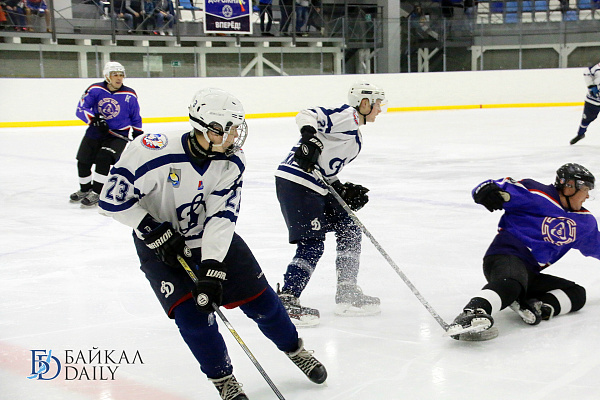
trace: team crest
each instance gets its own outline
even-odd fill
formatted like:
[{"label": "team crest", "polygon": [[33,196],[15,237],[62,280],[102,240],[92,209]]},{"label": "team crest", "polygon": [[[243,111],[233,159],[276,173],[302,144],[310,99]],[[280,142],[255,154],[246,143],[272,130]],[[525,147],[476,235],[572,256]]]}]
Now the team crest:
[{"label": "team crest", "polygon": [[120,112],[120,106],[118,102],[114,99],[110,98],[102,98],[98,103],[98,107],[102,114],[105,116],[106,120],[112,119],[118,116]]},{"label": "team crest", "polygon": [[553,244],[560,246],[574,242],[576,239],[576,222],[571,219],[562,217],[557,218],[545,217],[542,226],[542,233],[544,240]]},{"label": "team crest", "polygon": [[168,178],[168,182],[170,182],[174,188],[181,186],[180,185],[181,169],[172,168],[171,166]]},{"label": "team crest", "polygon": [[163,148],[167,145],[168,141],[167,137],[162,134],[148,134],[143,136],[141,141],[143,146],[149,149],[154,150],[158,150]]},{"label": "team crest", "polygon": [[201,179],[198,184],[198,190],[200,190],[204,189],[203,181]]}]

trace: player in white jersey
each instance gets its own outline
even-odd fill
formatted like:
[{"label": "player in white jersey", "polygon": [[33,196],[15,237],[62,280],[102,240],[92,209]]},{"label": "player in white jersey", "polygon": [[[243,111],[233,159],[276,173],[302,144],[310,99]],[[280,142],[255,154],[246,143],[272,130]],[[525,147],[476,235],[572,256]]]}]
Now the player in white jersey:
[{"label": "player in white jersey", "polygon": [[380,298],[364,295],[357,283],[362,234],[360,229],[335,199],[311,172],[316,168],[341,196],[353,211],[357,211],[368,202],[367,188],[349,183],[342,184],[336,175],[349,163],[357,157],[362,147],[362,135],[359,127],[375,120],[385,102],[385,94],[381,89],[368,83],[358,83],[353,85],[348,94],[348,103],[333,107],[317,107],[301,111],[295,118],[302,137],[279,166],[275,174],[277,195],[289,233],[289,242],[296,245],[296,254],[288,266],[284,278],[284,283],[279,294],[294,323],[299,326],[319,324],[319,310],[300,306],[299,298],[323,253],[326,232],[335,232],[337,243],[336,269],[337,273],[336,314],[345,316],[370,315],[379,313]]},{"label": "player in white jersey", "polygon": [[600,111],[600,63],[595,65],[586,69],[584,73],[584,80],[588,89],[588,93],[585,100],[583,113],[580,125],[576,136],[570,142],[571,146],[586,137],[584,136],[590,123],[596,119]]},{"label": "player in white jersey", "polygon": [[[239,209],[245,158],[241,147],[247,135],[244,110],[238,99],[219,89],[205,89],[196,93],[189,107],[189,116],[193,131],[182,134],[146,134],[133,141],[113,168],[100,197],[101,212],[134,229],[133,238],[143,271],[167,315],[175,320],[181,335],[200,365],[201,370],[216,386],[222,399],[243,400],[248,398],[232,373],[233,369],[223,338],[219,332],[211,303],[230,308],[238,307],[258,324],[259,329],[315,383],[323,383],[327,376],[324,366],[306,349],[276,292],[269,285],[259,265],[249,248],[235,230]],[[199,281],[195,285],[177,260],[179,255],[194,269]]]}]

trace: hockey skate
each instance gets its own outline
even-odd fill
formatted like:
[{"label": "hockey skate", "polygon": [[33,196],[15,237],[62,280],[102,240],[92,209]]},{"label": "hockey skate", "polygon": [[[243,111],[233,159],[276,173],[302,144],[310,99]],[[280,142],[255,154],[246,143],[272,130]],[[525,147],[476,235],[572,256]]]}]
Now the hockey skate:
[{"label": "hockey skate", "polygon": [[462,313],[458,315],[450,326],[449,326],[445,335],[457,340],[462,340],[479,341],[492,339],[498,336],[498,331],[496,327],[493,327],[494,319],[481,308],[476,309],[464,309]]},{"label": "hockey skate", "polygon": [[229,375],[222,378],[216,379],[208,379],[213,383],[217,389],[220,395],[223,400],[248,400],[248,398],[245,394],[242,389],[242,384],[238,382],[233,375]]},{"label": "hockey skate", "polygon": [[380,313],[380,299],[377,297],[369,296],[364,294],[359,286],[355,284],[338,284],[335,298],[336,306],[334,313],[341,316],[365,316],[376,315]]},{"label": "hockey skate", "polygon": [[320,312],[316,309],[300,306],[300,299],[291,294],[279,292],[279,285],[278,283],[277,293],[285,308],[293,324],[298,327],[309,327],[319,325]]},{"label": "hockey skate", "polygon": [[570,140],[570,145],[572,145],[576,144],[576,143],[584,138],[585,138],[585,134],[578,134],[577,136]]},{"label": "hockey skate", "polygon": [[86,208],[96,206],[99,200],[99,194],[96,193],[92,191],[91,191],[87,193],[87,194],[81,201],[81,205]]},{"label": "hockey skate", "polygon": [[550,305],[536,299],[530,299],[523,301],[514,301],[509,307],[518,314],[525,323],[531,325],[537,325],[543,320],[550,320],[554,315],[554,308]]},{"label": "hockey skate", "polygon": [[77,203],[75,202],[79,202],[84,198],[90,193],[90,191],[84,192],[80,190],[78,190],[70,195],[70,202]]},{"label": "hockey skate", "polygon": [[298,344],[298,349],[293,352],[287,352],[285,353],[296,366],[313,382],[319,384],[323,383],[327,377],[327,372],[325,368],[312,354],[314,352],[305,350],[303,344],[303,340],[299,337]]}]

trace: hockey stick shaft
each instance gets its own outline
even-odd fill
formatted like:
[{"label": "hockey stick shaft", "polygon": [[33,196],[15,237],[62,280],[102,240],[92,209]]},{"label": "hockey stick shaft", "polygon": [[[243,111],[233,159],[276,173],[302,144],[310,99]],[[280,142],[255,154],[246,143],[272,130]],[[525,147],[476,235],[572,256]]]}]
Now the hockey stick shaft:
[{"label": "hockey stick shaft", "polygon": [[133,141],[130,138],[117,133],[109,129],[108,132],[112,135],[119,138],[129,142]]},{"label": "hockey stick shaft", "polygon": [[[212,303],[213,309],[231,333],[263,377],[276,395],[281,400],[286,400],[270,378],[247,346],[229,321],[220,309],[215,303]],[[193,271],[182,257],[178,255],[177,258],[179,262],[185,270],[194,283],[196,285],[199,281],[197,277]]]},{"label": "hockey stick shaft", "polygon": [[422,304],[445,331],[448,331],[449,326],[425,299],[418,290],[403,272],[359,219],[342,198],[328,182],[324,178],[320,171],[314,169],[313,173],[316,178],[327,187],[328,191],[330,192],[351,218],[360,228],[364,234],[368,237],[375,247],[409,288]]}]

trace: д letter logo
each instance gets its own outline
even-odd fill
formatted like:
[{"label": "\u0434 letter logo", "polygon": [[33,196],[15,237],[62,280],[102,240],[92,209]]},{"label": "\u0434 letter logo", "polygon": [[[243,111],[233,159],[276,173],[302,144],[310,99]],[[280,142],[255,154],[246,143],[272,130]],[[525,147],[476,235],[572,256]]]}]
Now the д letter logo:
[{"label": "\u0434 letter logo", "polygon": [[61,370],[61,363],[57,358],[51,355],[52,351],[50,349],[46,355],[46,350],[31,350],[32,354],[32,364],[31,375],[27,377],[28,379],[49,380],[55,379],[59,374]]}]

